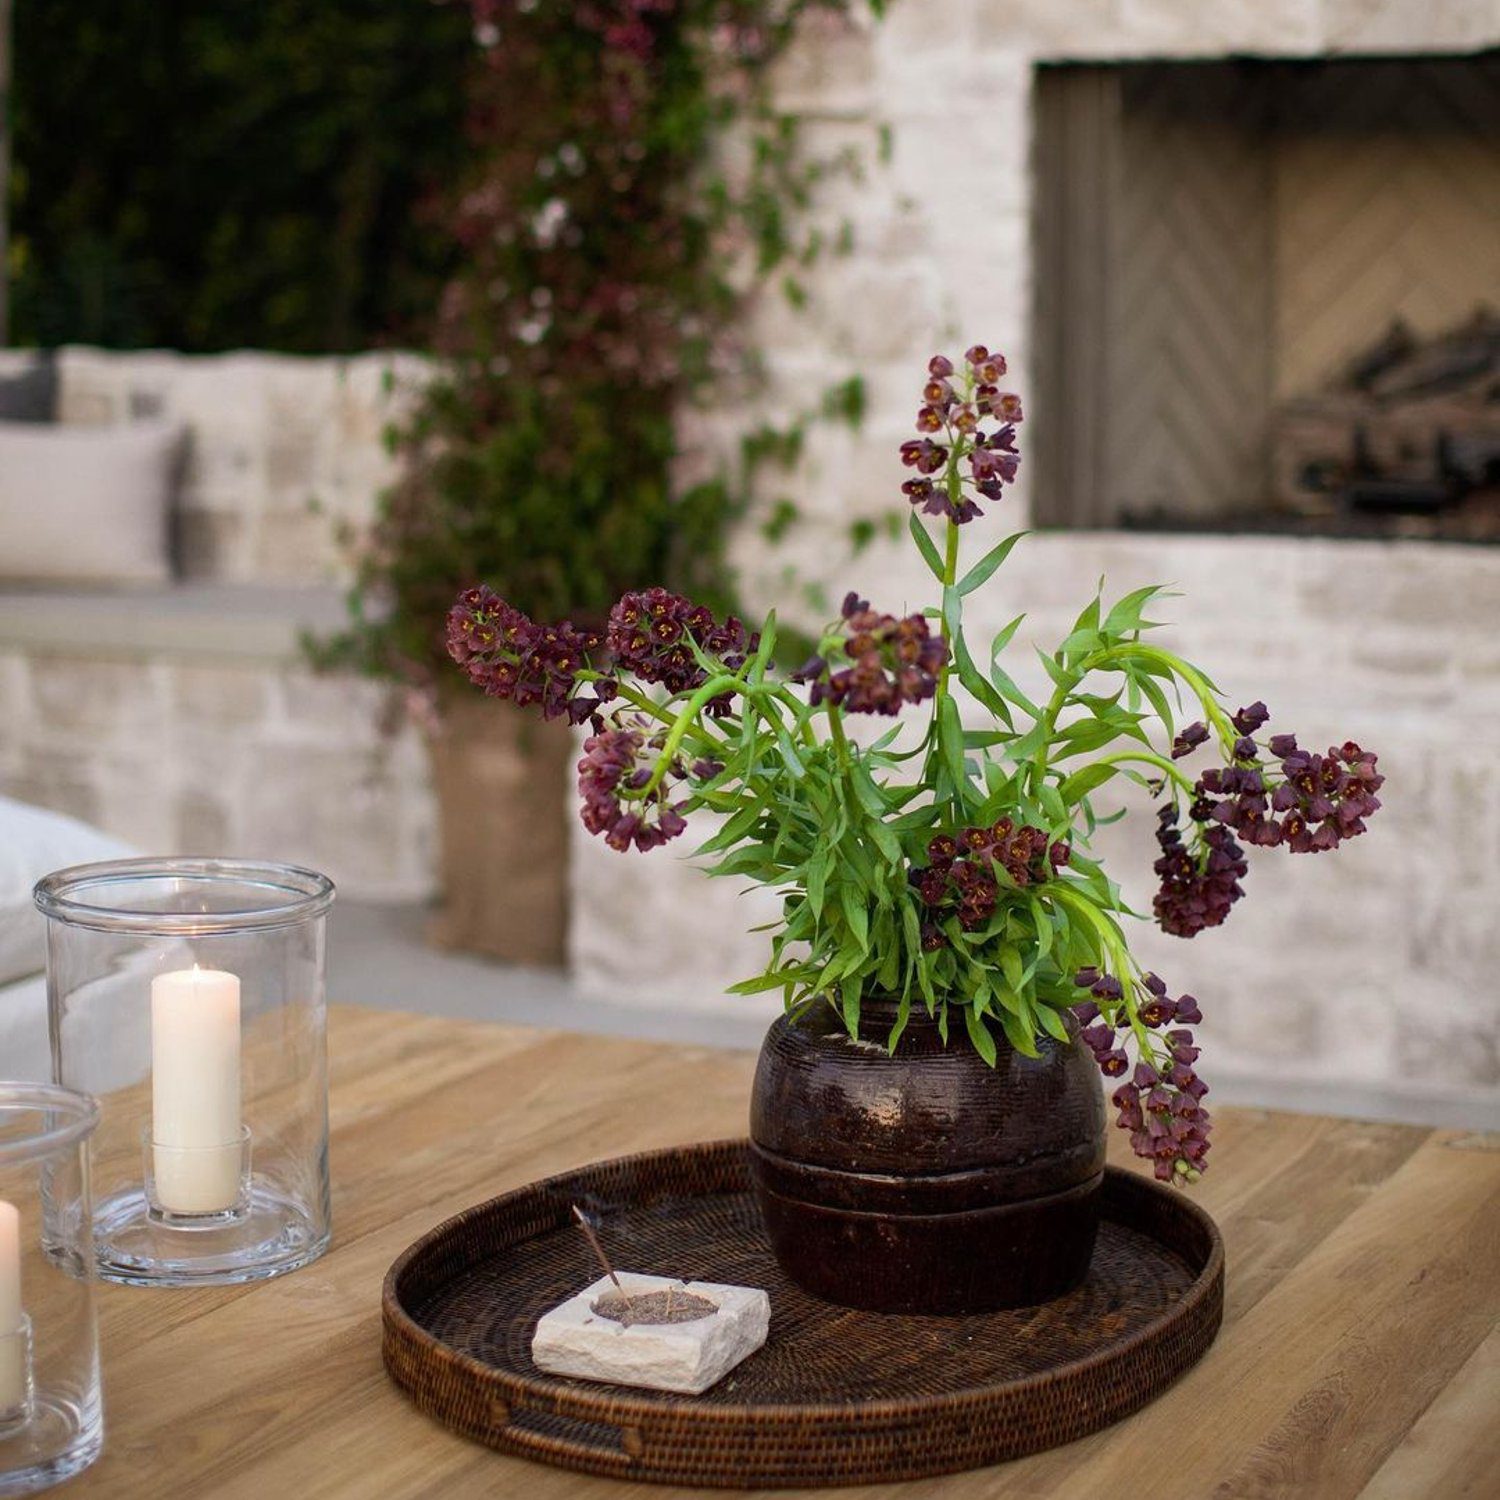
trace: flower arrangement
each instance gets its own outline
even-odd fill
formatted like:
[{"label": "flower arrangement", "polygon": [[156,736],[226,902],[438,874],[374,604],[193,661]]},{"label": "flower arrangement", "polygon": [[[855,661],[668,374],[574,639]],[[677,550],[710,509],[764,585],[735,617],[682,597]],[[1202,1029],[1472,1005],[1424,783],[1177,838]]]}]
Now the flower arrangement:
[{"label": "flower arrangement", "polygon": [[[1119,1123],[1162,1181],[1195,1181],[1205,1166],[1210,1123],[1192,1030],[1201,1009],[1133,959],[1121,921],[1132,914],[1089,850],[1098,792],[1119,775],[1147,783],[1160,798],[1155,918],[1166,931],[1186,938],[1222,923],[1242,894],[1246,845],[1317,854],[1361,834],[1380,803],[1376,756],[1352,743],[1313,754],[1288,733],[1260,738],[1270,714],[1260,701],[1231,711],[1202,670],[1146,638],[1158,587],[1141,588],[1108,605],[1096,594],[1044,664],[1053,692],[1038,704],[1001,665],[1022,618],[999,631],[981,665],[964,637],[963,601],[991,579],[1024,534],[1009,535],[961,572],[961,538],[1016,477],[1021,400],[1003,388],[1005,359],[975,345],[959,365],[940,355],[930,360],[915,439],[902,445],[910,534],[941,592],[936,606],[898,618],[850,594],[810,660],[786,677],[775,671],[776,615],[755,633],[659,587],[623,595],[600,632],[534,622],[481,586],[465,591],[448,614],[447,649],[479,689],[593,727],[578,768],[583,824],[617,850],[649,850],[682,835],[699,808],[723,819],[700,848],[715,872],[772,885],[784,899],[766,970],[736,990],[782,989],[789,1011],[832,1003],[853,1036],[865,996],[898,997],[892,1051],[915,1004],[960,1030],[987,1061],[997,1060],[996,1027],[1016,1050],[1035,1057],[1039,1036],[1082,1040],[1110,1080]],[[865,746],[849,739],[848,715],[894,716],[925,703],[927,723],[919,741],[894,726]],[[1183,763],[1201,749],[1219,762],[1193,775]],[[1196,717],[1178,728],[1173,699],[1192,702]],[[941,541],[930,536],[924,515],[941,519]]]}]

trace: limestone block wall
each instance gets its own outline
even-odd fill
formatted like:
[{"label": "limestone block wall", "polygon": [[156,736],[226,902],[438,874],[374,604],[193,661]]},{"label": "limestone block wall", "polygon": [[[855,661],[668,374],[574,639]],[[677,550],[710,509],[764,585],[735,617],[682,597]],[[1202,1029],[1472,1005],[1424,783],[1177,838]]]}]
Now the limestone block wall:
[{"label": "limestone block wall", "polygon": [[399,719],[387,690],[361,680],[311,674],[298,654],[298,626],[327,630],[341,619],[337,594],[350,562],[340,534],[365,528],[393,468],[382,435],[428,367],[420,358],[396,355],[308,358],[247,352],[207,357],[68,348],[56,356],[58,419],[71,426],[163,418],[186,427],[184,470],[175,499],[180,581],[167,589],[73,597],[13,592],[0,596],[0,791],[86,819],[153,853],[224,853],[301,861],[329,871],[347,895],[382,900],[421,899],[433,891],[433,806],[422,736]]},{"label": "limestone block wall", "polygon": [[0,643],[0,788],[8,795],[80,816],[149,853],[222,854],[302,862],[327,871],[346,895],[381,900],[419,899],[431,891],[433,815],[424,747],[414,729],[385,730],[384,691],[360,680],[315,677],[293,659],[252,659],[119,651],[38,651]]},{"label": "limestone block wall", "polygon": [[[852,254],[827,259],[806,276],[808,307],[792,313],[769,288],[750,317],[749,338],[764,353],[771,384],[761,403],[770,418],[785,418],[805,408],[828,383],[857,373],[865,379],[869,411],[862,435],[832,428],[811,431],[803,465],[791,485],[775,478],[765,499],[789,495],[803,511],[803,522],[773,555],[747,527],[740,558],[748,573],[784,594],[789,569],[809,580],[823,579],[846,548],[851,521],[883,514],[892,492],[885,455],[910,431],[924,358],[938,346],[956,352],[977,338],[1005,350],[1016,390],[1034,392],[1031,320],[1037,292],[1032,269],[1034,69],[1047,62],[1209,58],[1239,55],[1298,58],[1395,54],[1459,54],[1500,45],[1500,9],[1456,0],[1271,0],[925,0],[892,5],[883,21],[815,16],[780,70],[779,97],[803,116],[808,151],[827,156],[852,143],[872,162],[863,182],[837,182],[819,196],[830,227],[847,218],[854,230]],[[684,429],[688,451],[729,451],[746,424],[746,411],[737,404],[717,417],[699,413]],[[875,161],[881,126],[889,127],[889,160]],[[1017,503],[1029,504],[1024,464]]]}]

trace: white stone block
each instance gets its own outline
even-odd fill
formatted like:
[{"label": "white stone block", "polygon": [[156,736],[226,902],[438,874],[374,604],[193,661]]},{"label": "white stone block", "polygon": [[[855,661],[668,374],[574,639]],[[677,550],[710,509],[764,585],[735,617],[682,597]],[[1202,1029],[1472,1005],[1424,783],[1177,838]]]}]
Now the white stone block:
[{"label": "white stone block", "polygon": [[769,1299],[763,1290],[620,1271],[619,1281],[627,1295],[670,1289],[700,1296],[716,1304],[716,1313],[682,1323],[625,1325],[593,1311],[597,1300],[616,1289],[609,1276],[603,1277],[541,1318],[532,1341],[532,1358],[539,1368],[551,1374],[700,1395],[766,1342],[769,1324]]},{"label": "white stone block", "polygon": [[[1121,0],[1118,25],[1121,54],[1157,57],[1215,57],[1243,51],[1260,55],[1312,55],[1324,49],[1323,7],[1314,0],[1217,0],[1212,4],[1183,4],[1181,0]],[[1414,11],[1418,7],[1413,0],[1401,0]]]},{"label": "white stone block", "polygon": [[1330,52],[1373,52],[1426,54],[1491,47],[1500,42],[1500,9],[1484,0],[1381,0],[1324,0],[1322,8],[1325,31],[1324,44]]}]

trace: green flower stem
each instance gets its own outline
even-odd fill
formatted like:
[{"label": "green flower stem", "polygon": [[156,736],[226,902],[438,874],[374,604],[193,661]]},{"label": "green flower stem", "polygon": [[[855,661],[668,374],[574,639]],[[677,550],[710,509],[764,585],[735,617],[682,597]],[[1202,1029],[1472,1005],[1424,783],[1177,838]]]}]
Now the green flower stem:
[{"label": "green flower stem", "polygon": [[[666,725],[675,725],[680,717],[670,712],[659,702],[621,682],[618,686],[617,696]],[[688,732],[699,745],[719,752],[728,748],[728,742],[712,731],[703,722],[699,721],[690,725]]]},{"label": "green flower stem", "polygon": [[1033,795],[1039,792],[1045,781],[1045,776],[1053,740],[1055,735],[1057,719],[1072,694],[1080,684],[1089,669],[1087,662],[1073,674],[1070,681],[1058,685],[1043,710],[1039,723],[1046,729],[1043,738],[1032,764],[1030,782]]},{"label": "green flower stem", "polygon": [[815,749],[818,740],[812,729],[811,718],[807,705],[796,697],[786,686],[778,684],[766,684],[766,697],[788,709],[797,727],[797,733],[805,744]]},{"label": "green flower stem", "polygon": [[830,701],[827,705],[827,714],[831,738],[835,746],[840,765],[846,772],[851,762],[851,748],[842,724],[842,712]]},{"label": "green flower stem", "polygon": [[[938,753],[938,725],[942,702],[951,692],[950,683],[953,667],[954,653],[946,607],[940,611],[940,634],[948,649],[946,659],[938,677],[927,728],[923,781],[931,783],[932,758]],[[944,570],[942,580],[944,601],[957,579],[960,534],[958,525],[950,518],[947,523],[945,537]],[[958,472],[955,444],[954,455],[950,460],[946,483],[952,503],[957,506],[961,497],[961,479]]]},{"label": "green flower stem", "polygon": [[1181,658],[1163,648],[1136,643],[1129,643],[1114,648],[1104,655],[1111,657],[1127,656],[1151,661],[1165,667],[1184,682],[1193,692],[1203,706],[1205,716],[1214,727],[1226,748],[1231,748],[1239,736],[1210,686],[1197,670]]},{"label": "green flower stem", "polygon": [[678,714],[669,732],[649,782],[640,791],[639,795],[643,800],[651,797],[659,787],[669,768],[675,760],[684,738],[696,725],[698,715],[706,704],[716,697],[732,689],[754,693],[739,677],[732,674],[722,674],[710,678],[697,689]]},{"label": "green flower stem", "polygon": [[[943,581],[946,588],[957,582],[957,567],[959,548],[960,532],[958,524],[950,518],[947,523],[945,541],[945,564]],[[961,483],[955,469],[950,485],[950,495],[956,506],[961,500]],[[948,639],[945,619],[944,624],[944,638]]]},{"label": "green flower stem", "polygon": [[1182,789],[1191,794],[1194,789],[1194,782],[1169,759],[1160,755],[1146,751],[1125,750],[1100,757],[1091,764],[1108,765],[1137,762],[1155,767]]},{"label": "green flower stem", "polygon": [[620,681],[617,685],[617,696],[638,709],[650,715],[665,724],[675,723],[675,716],[669,713],[655,700]]}]

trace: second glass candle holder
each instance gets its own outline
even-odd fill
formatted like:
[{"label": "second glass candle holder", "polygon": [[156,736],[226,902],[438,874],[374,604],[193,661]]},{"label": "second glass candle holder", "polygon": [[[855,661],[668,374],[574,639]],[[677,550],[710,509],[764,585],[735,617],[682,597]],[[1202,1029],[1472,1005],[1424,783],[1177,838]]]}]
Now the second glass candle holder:
[{"label": "second glass candle holder", "polygon": [[253,1281],[295,1270],[323,1253],[330,1235],[324,974],[325,920],[334,889],[325,875],[291,866],[201,859],[143,859],[74,867],[46,877],[36,886],[36,903],[48,920],[48,996],[54,1075],[60,1084],[95,1095],[104,1109],[94,1148],[94,1238],[98,1275],[128,1284],[203,1285]]},{"label": "second glass candle holder", "polygon": [[89,1219],[89,1138],[99,1117],[96,1101],[49,1084],[0,1082],[0,1497],[30,1494],[62,1482],[94,1462],[103,1444],[103,1411],[92,1277],[92,1237]]}]

